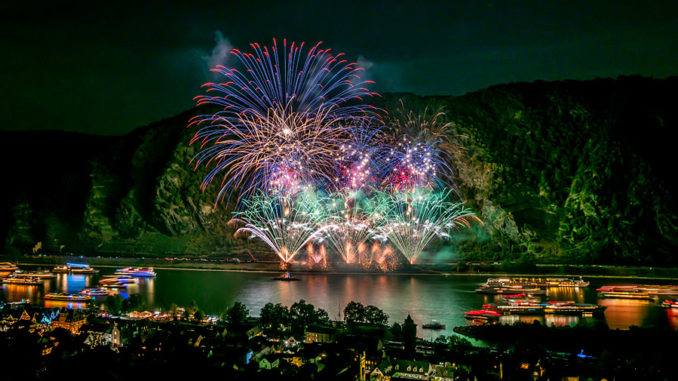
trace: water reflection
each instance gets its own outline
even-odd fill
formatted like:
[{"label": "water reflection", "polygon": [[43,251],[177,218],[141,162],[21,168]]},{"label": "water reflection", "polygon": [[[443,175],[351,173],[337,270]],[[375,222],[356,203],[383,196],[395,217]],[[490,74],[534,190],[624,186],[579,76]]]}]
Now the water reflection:
[{"label": "water reflection", "polygon": [[606,307],[604,314],[609,328],[612,329],[627,329],[631,326],[643,326],[653,304],[650,300],[624,299],[599,299],[598,304]]},{"label": "water reflection", "polygon": [[[218,315],[235,301],[242,301],[255,317],[266,303],[280,303],[289,306],[301,299],[327,311],[331,319],[343,319],[343,309],[351,301],[379,307],[388,314],[390,323],[403,321],[409,313],[419,326],[418,333],[423,338],[434,338],[441,334],[450,335],[454,327],[468,324],[464,316],[464,311],[480,309],[483,304],[500,302],[504,297],[474,293],[475,288],[486,281],[486,276],[418,276],[383,274],[361,275],[319,274],[296,274],[301,280],[297,282],[273,281],[274,274],[178,270],[157,270],[157,278],[140,278],[137,283],[129,283],[127,288],[116,291],[123,296],[139,293],[144,304],[151,310],[167,310],[173,302],[184,307],[194,300],[206,314]],[[616,280],[594,280],[589,288],[548,288],[546,296],[539,297],[542,302],[552,300],[599,304],[607,307],[604,316],[609,327],[625,329],[632,325],[663,324],[678,330],[678,313],[663,310],[651,301],[615,299],[597,299],[595,289],[604,283],[611,284]],[[49,292],[77,293],[83,288],[96,286],[102,275],[113,273],[114,269],[102,269],[101,275],[69,274],[58,274],[55,279],[45,280],[43,286],[3,285],[0,289],[0,300],[13,301],[28,300],[36,304],[42,304],[44,295]],[[515,322],[531,323],[535,320],[549,326],[568,326],[593,323],[595,318],[574,316],[516,316],[503,316],[499,322],[509,324]],[[447,326],[443,331],[422,330],[420,326],[434,319]],[[69,307],[69,303],[52,301],[44,305]],[[84,308],[73,304],[72,308]],[[106,297],[97,297],[100,302]]]}]

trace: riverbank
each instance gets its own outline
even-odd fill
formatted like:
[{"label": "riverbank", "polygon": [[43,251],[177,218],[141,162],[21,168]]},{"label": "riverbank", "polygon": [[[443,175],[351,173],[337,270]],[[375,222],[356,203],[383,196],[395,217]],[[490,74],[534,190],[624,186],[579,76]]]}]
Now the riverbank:
[{"label": "riverbank", "polygon": [[[617,266],[603,265],[543,264],[487,263],[451,262],[453,263],[405,265],[396,270],[385,273],[381,271],[365,270],[358,265],[336,264],[329,264],[326,269],[311,269],[303,264],[293,264],[286,270],[297,273],[366,274],[414,275],[459,276],[467,275],[495,277],[504,276],[549,276],[611,278],[678,280],[678,268]],[[137,258],[69,256],[24,256],[19,258],[0,258],[0,261],[10,261],[22,266],[52,266],[69,262],[85,262],[97,267],[153,267],[158,269],[175,270],[275,273],[285,271],[277,261],[236,262],[201,260],[171,260],[160,258]]]}]

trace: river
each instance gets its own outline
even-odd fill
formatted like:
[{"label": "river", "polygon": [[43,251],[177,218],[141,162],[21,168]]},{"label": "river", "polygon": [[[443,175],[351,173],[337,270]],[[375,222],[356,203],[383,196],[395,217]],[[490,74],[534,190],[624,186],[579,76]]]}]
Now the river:
[{"label": "river", "polygon": [[[185,307],[193,299],[205,313],[218,315],[235,301],[241,301],[248,307],[252,315],[258,315],[261,308],[268,302],[279,303],[289,306],[300,299],[326,310],[332,319],[342,319],[341,312],[348,302],[356,301],[366,305],[374,305],[384,310],[389,316],[390,323],[403,321],[409,313],[419,326],[434,319],[447,326],[442,331],[418,330],[419,336],[430,339],[442,334],[449,335],[454,327],[468,324],[464,316],[464,311],[480,309],[483,303],[492,302],[496,297],[474,293],[475,287],[486,281],[487,276],[452,275],[340,274],[299,274],[300,281],[286,282],[271,280],[274,275],[263,273],[183,270],[156,270],[158,276],[148,279],[141,278],[138,284],[131,286],[127,293],[138,293],[150,310],[166,309],[173,303]],[[613,299],[598,299],[595,289],[603,285],[634,283],[630,280],[603,278],[584,278],[592,283],[588,288],[552,288],[547,290],[546,300],[573,301],[580,303],[592,303],[606,306],[603,318],[611,329],[627,329],[631,326],[666,326],[676,329],[678,325],[678,313],[660,307],[656,301]],[[42,287],[30,286],[4,285],[0,289],[0,300],[9,301],[27,300],[35,304],[44,304],[49,307],[62,307],[64,303],[44,301],[43,297],[46,292],[75,293],[85,287],[95,287],[101,275],[114,273],[112,268],[102,268],[99,275],[58,274],[55,279],[45,280]],[[503,316],[501,322],[508,323],[520,320],[530,322],[538,320],[549,325],[593,324],[594,319],[571,316]],[[642,283],[667,283],[659,281],[642,281]]]}]

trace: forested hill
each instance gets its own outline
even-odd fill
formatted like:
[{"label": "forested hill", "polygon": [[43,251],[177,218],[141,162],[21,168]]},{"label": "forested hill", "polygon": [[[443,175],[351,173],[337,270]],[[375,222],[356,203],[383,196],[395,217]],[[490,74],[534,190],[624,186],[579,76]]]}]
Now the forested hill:
[{"label": "forested hill", "polygon": [[[677,189],[674,166],[676,151],[671,136],[678,126],[677,96],[678,77],[660,80],[637,77],[625,77],[613,80],[542,82],[501,85],[456,97],[442,96],[420,97],[409,94],[385,94],[376,104],[392,111],[402,98],[409,108],[435,110],[442,107],[453,126],[453,139],[460,150],[455,156],[456,182],[464,199],[485,223],[461,234],[449,245],[436,245],[427,254],[429,258],[442,259],[459,256],[476,259],[533,258],[543,262],[612,263],[656,265],[678,265],[678,206],[673,195]],[[106,137],[58,132],[0,132],[0,154],[5,165],[3,197],[0,203],[0,237],[7,253],[29,252],[39,241],[47,251],[63,250],[95,255],[114,253],[143,256],[171,253],[224,255],[248,249],[265,250],[261,245],[233,238],[225,205],[214,206],[217,185],[202,193],[199,186],[204,170],[194,170],[189,161],[198,147],[187,144],[193,132],[185,128],[192,110],[181,115],[148,125],[122,137]]]}]

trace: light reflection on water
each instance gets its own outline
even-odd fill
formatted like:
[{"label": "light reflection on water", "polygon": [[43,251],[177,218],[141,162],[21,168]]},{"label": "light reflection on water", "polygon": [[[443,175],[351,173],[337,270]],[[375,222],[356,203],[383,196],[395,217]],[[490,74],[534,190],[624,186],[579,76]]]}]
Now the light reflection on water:
[{"label": "light reflection on water", "polygon": [[[289,306],[301,299],[326,310],[332,319],[343,319],[343,308],[351,301],[379,307],[389,315],[389,322],[402,322],[409,313],[418,325],[422,325],[434,319],[446,325],[446,329],[439,331],[418,329],[418,334],[425,338],[434,338],[441,334],[450,335],[453,327],[469,324],[464,317],[464,311],[480,309],[482,304],[500,301],[502,297],[475,293],[475,288],[486,280],[487,276],[422,276],[375,274],[366,275],[316,274],[299,274],[300,281],[286,282],[271,280],[276,274],[173,270],[157,270],[157,278],[140,278],[136,284],[129,284],[127,290],[121,290],[121,295],[139,294],[149,310],[168,309],[172,302],[184,307],[193,299],[206,314],[219,314],[235,301],[245,302],[252,315],[258,315],[261,308],[268,302],[279,303]],[[573,301],[579,303],[598,303],[607,307],[604,316],[609,327],[625,329],[632,325],[641,326],[651,324],[678,327],[678,314],[661,309],[656,302],[619,299],[597,299],[595,289],[604,284],[615,284],[618,280],[605,280],[592,278],[590,288],[549,288],[541,300]],[[12,285],[1,285],[0,300],[14,301],[27,300],[40,305],[46,292],[75,293],[86,287],[96,287],[101,275],[113,273],[114,269],[102,269],[100,275],[60,274],[53,280],[45,280],[43,287]],[[521,316],[502,316],[501,323],[524,322],[531,323],[536,320],[545,325],[565,326],[592,323],[594,318],[573,316]],[[69,307],[67,302],[48,302],[51,307]]]}]

